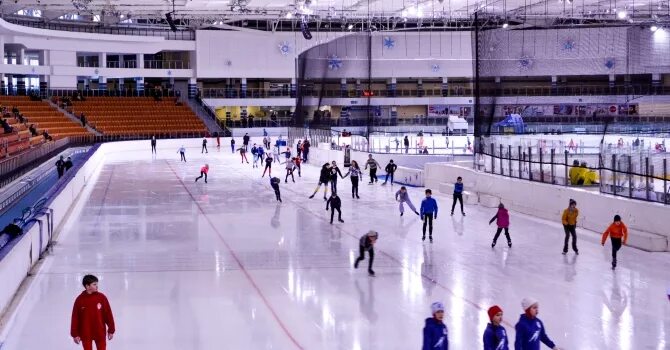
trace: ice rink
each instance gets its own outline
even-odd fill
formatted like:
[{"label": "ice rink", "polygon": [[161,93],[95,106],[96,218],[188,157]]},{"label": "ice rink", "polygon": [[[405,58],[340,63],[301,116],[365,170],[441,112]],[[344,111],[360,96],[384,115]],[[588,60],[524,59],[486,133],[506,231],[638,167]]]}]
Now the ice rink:
[{"label": "ice rink", "polygon": [[[73,300],[82,290],[80,280],[88,272],[101,277],[100,290],[108,296],[116,319],[117,333],[107,348],[123,350],[258,349],[420,349],[424,319],[430,316],[429,306],[432,301],[444,301],[451,349],[473,350],[482,348],[482,334],[488,321],[486,309],[496,303],[505,310],[505,326],[513,343],[514,325],[522,312],[519,301],[528,295],[540,300],[540,315],[551,338],[563,349],[578,350],[601,349],[670,349],[670,302],[665,292],[670,283],[670,254],[653,254],[625,247],[620,252],[617,271],[610,270],[610,246],[600,247],[599,234],[578,229],[580,255],[562,255],[563,233],[559,218],[553,223],[511,212],[512,249],[507,248],[503,236],[494,250],[489,247],[495,227],[487,225],[495,210],[476,206],[466,207],[467,217],[449,216],[451,196],[436,194],[440,209],[432,244],[422,244],[420,221],[411,211],[400,218],[393,194],[401,186],[360,185],[360,200],[351,200],[349,179],[339,180],[338,185],[343,201],[343,224],[330,225],[322,195],[308,199],[316,184],[318,168],[306,165],[296,183],[281,184],[283,204],[276,203],[267,177],[261,178],[262,168],[254,169],[224,147],[202,156],[196,146],[187,150],[188,163],[180,163],[174,148],[160,148],[156,158],[151,156],[148,140],[146,152],[119,152],[108,157],[95,182],[85,190],[64,227],[53,252],[37,272],[12,317],[1,350],[77,349],[68,334]],[[376,277],[369,277],[364,268],[352,269],[360,236],[372,228],[380,232],[375,261]],[[210,163],[209,183],[193,182],[204,162]],[[417,208],[423,196],[421,188],[409,188],[410,196]],[[273,170],[284,180],[284,168],[276,163]]]}]

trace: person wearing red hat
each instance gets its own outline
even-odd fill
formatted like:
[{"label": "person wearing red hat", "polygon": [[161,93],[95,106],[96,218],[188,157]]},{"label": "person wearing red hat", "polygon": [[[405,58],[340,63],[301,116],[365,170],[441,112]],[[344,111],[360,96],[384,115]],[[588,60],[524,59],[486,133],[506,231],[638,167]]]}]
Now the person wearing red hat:
[{"label": "person wearing red hat", "polygon": [[521,303],[525,313],[521,315],[519,320],[515,326],[516,334],[514,350],[540,350],[540,344],[542,343],[551,349],[556,350],[560,350],[548,336],[547,336],[543,322],[537,317],[539,310],[538,301],[532,298],[524,298]]},{"label": "person wearing red hat", "polygon": [[488,309],[488,315],[491,322],[488,324],[483,336],[484,350],[508,350],[508,344],[509,344],[505,328],[501,324],[503,316],[503,311],[497,304]]}]

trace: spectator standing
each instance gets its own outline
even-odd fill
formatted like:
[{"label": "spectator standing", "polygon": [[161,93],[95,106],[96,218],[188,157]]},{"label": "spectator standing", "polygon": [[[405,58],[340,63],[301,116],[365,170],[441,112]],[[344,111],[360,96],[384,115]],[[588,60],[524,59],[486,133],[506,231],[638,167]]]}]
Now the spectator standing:
[{"label": "spectator standing", "polygon": [[59,179],[60,178],[64,175],[65,168],[65,164],[64,157],[61,155],[59,160],[55,163]]}]

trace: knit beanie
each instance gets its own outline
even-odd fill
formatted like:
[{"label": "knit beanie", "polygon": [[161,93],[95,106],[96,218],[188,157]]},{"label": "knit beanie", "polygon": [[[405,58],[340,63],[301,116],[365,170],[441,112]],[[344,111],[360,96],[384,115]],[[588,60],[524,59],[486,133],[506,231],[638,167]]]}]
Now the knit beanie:
[{"label": "knit beanie", "polygon": [[490,320],[492,321],[494,316],[500,312],[504,311],[497,305],[493,305],[495,306],[490,307],[487,312]]},{"label": "knit beanie", "polygon": [[576,201],[574,199],[570,199],[569,201],[569,205],[575,204],[576,206]]},{"label": "knit beanie", "polygon": [[433,302],[431,305],[431,312],[433,315],[438,312],[441,311],[445,312],[445,308],[444,305],[440,302]]},{"label": "knit beanie", "polygon": [[370,230],[367,234],[368,237],[378,237],[378,232],[373,230]]},{"label": "knit beanie", "polygon": [[531,297],[527,297],[522,300],[521,304],[524,311],[529,309],[529,308],[535,304],[539,303],[538,302],[537,300]]}]

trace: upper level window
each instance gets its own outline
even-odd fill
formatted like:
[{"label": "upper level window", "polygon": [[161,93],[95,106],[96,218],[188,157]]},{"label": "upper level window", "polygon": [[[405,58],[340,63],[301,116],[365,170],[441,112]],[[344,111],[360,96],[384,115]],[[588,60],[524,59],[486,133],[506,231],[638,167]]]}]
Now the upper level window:
[{"label": "upper level window", "polygon": [[81,17],[77,14],[67,14],[60,16],[59,19],[68,20],[79,20],[80,18]]},{"label": "upper level window", "polygon": [[32,17],[42,17],[42,11],[38,9],[24,9],[17,11],[17,15],[27,16]]}]

